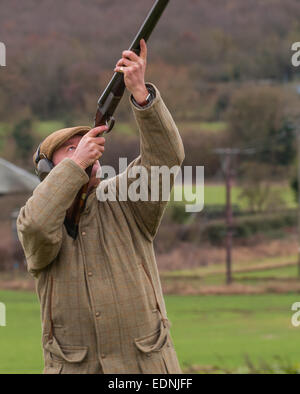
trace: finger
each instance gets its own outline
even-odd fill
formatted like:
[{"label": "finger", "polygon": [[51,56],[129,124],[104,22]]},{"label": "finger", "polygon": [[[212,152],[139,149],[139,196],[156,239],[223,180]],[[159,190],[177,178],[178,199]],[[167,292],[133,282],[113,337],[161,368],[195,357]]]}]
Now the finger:
[{"label": "finger", "polygon": [[139,60],[140,60],[138,55],[132,51],[126,50],[127,51],[123,51],[122,56],[122,57],[127,58],[132,61],[135,62],[139,62]]},{"label": "finger", "polygon": [[119,67],[115,67],[114,71],[117,72],[124,73],[124,71],[125,67],[120,66],[122,67],[119,66],[117,66]]},{"label": "finger", "polygon": [[97,146],[97,148],[95,148],[95,156],[96,158],[100,158],[102,155],[105,149],[104,146],[100,145],[102,146]]},{"label": "finger", "polygon": [[102,125],[91,129],[86,135],[88,135],[90,137],[97,137],[98,135],[103,133],[108,130],[108,127],[106,125]]},{"label": "finger", "polygon": [[138,66],[135,66],[136,63],[133,63],[133,66],[127,67],[120,66],[116,67],[115,67],[114,71],[117,72],[123,73],[124,75],[131,74],[132,71],[136,70]]},{"label": "finger", "polygon": [[140,46],[141,50],[140,52],[140,56],[145,62],[147,58],[147,47],[146,43],[144,39],[141,39],[140,42]]},{"label": "finger", "polygon": [[105,149],[104,145],[93,144],[91,148],[95,153],[99,152],[103,152]]},{"label": "finger", "polygon": [[104,145],[105,141],[105,138],[100,136],[101,137],[95,137],[90,139],[96,144],[99,145]]},{"label": "finger", "polygon": [[115,71],[120,72],[124,74],[124,77],[133,75],[136,70],[137,70],[138,66],[136,65],[128,67],[116,67]]},{"label": "finger", "polygon": [[117,62],[116,66],[129,66],[133,65],[134,62],[131,61],[127,59],[123,58],[121,59]]}]

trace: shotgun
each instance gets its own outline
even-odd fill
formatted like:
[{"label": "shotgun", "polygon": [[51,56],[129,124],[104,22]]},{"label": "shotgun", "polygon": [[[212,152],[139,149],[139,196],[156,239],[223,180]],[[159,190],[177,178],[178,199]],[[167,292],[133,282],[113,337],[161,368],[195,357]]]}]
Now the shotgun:
[{"label": "shotgun", "polygon": [[[104,90],[98,101],[97,110],[94,123],[94,128],[103,125],[107,125],[108,129],[106,133],[112,130],[115,122],[113,115],[123,96],[126,87],[124,81],[124,74],[115,72],[112,78]],[[140,53],[140,40],[143,39],[147,42],[157,23],[168,4],[170,0],[156,0],[156,1],[138,32],[128,50],[134,51],[138,56]],[[84,208],[87,195],[88,183],[81,188],[76,197],[73,204],[67,212],[64,224],[68,233],[73,239],[77,239],[80,216]],[[90,177],[92,169],[92,165],[86,169],[86,173]]]}]

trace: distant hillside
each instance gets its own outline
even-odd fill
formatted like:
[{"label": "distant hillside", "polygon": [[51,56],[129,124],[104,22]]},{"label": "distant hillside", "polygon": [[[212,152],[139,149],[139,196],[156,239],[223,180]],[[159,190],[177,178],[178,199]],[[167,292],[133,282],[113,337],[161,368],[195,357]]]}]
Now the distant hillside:
[{"label": "distant hillside", "polygon": [[[300,21],[300,4],[298,0],[171,0],[166,12],[151,40],[152,58],[162,57],[166,61],[178,64],[213,65],[220,67],[228,61],[248,72],[259,55],[275,57],[284,62],[285,55],[290,51],[290,42],[294,39],[300,39],[299,25]],[[89,58],[97,61],[100,67],[111,67],[122,49],[127,46],[155,0],[133,0],[127,1],[111,0],[1,0],[0,39],[5,42],[11,55],[28,56],[33,47],[40,47],[47,58],[60,54],[74,56],[73,61],[77,61],[78,47],[83,46],[83,51],[89,54]],[[268,76],[268,70],[257,64],[253,73],[261,67],[260,73]]]},{"label": "distant hillside", "polygon": [[[0,117],[6,118],[9,111],[27,108],[29,112],[38,117],[52,117],[75,110],[90,109],[100,88],[104,86],[123,49],[127,48],[138,28],[154,2],[150,0],[63,0],[1,0],[0,25],[0,40],[7,45],[7,67],[0,69]],[[165,92],[170,92],[170,106],[174,95],[179,96],[185,88],[191,96],[183,98],[178,110],[189,107],[203,92],[203,82],[222,83],[258,79],[273,79],[279,81],[292,79],[297,71],[290,66],[291,43],[300,40],[300,2],[295,0],[172,0],[149,43],[149,78],[160,85]]]}]

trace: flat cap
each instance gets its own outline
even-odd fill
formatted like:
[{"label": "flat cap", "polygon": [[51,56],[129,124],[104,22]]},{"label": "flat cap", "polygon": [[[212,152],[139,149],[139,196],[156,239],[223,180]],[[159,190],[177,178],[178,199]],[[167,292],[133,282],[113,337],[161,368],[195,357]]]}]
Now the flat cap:
[{"label": "flat cap", "polygon": [[[55,150],[59,148],[61,145],[72,137],[76,135],[84,135],[92,128],[88,126],[78,126],[76,127],[67,128],[58,130],[52,133],[44,139],[40,146],[40,156],[45,156],[48,160],[52,160],[52,156]],[[33,157],[33,161],[36,168],[37,165],[36,160],[37,150]]]}]

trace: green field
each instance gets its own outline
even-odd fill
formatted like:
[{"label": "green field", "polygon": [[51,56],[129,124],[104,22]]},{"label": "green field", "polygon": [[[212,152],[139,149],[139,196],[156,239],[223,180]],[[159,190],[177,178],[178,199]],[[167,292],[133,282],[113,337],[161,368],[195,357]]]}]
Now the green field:
[{"label": "green field", "polygon": [[[56,130],[66,127],[70,127],[73,125],[89,125],[88,119],[83,119],[81,120],[77,119],[73,121],[70,124],[66,121],[58,120],[35,120],[33,123],[32,129],[37,136],[44,138],[51,133]],[[200,132],[204,131],[213,132],[223,132],[226,128],[226,123],[221,121],[217,122],[198,122],[178,122],[178,128],[184,132],[185,130],[190,131]],[[132,134],[136,134],[136,126],[134,126],[129,122],[122,122],[117,120],[114,130],[115,132],[128,135]],[[11,132],[13,125],[9,123],[0,122],[0,135],[4,136]]]},{"label": "green field", "polygon": [[188,121],[184,121],[186,122],[176,122],[180,133],[184,134],[185,131],[200,132],[206,132],[217,133],[222,132],[226,130],[227,126],[226,122],[221,121],[207,122],[193,121],[195,122]]},{"label": "green field", "polygon": [[[241,372],[248,356],[254,364],[259,365],[261,361],[271,364],[276,363],[276,356],[291,364],[297,364],[300,359],[299,351],[300,345],[300,328],[293,327],[291,323],[291,305],[295,302],[300,301],[300,295],[294,294],[283,294],[279,295],[267,294],[269,295],[209,296],[165,296],[169,319],[172,323],[171,331],[181,365],[185,369],[194,365],[205,367],[216,366],[226,371],[239,368]],[[31,293],[7,291],[0,291],[0,301],[6,303],[7,315],[7,327],[0,327],[0,373],[41,373],[43,364],[40,343],[41,332],[40,327],[39,306],[35,295]]]},{"label": "green field", "polygon": [[[204,182],[204,210],[205,206],[214,205],[225,205],[226,199],[225,189],[225,185],[221,184],[208,184]],[[293,190],[287,185],[273,185],[271,190],[279,194],[281,198],[284,202],[287,208],[294,208],[297,206],[294,195]],[[237,206],[242,210],[247,208],[247,204],[246,200],[240,197],[241,192],[241,188],[237,186],[233,186],[231,192],[232,204]],[[201,191],[201,187],[196,188],[196,185],[184,185],[185,191],[184,191],[186,200],[192,204],[196,194],[200,196]],[[174,194],[174,189],[177,188],[181,189],[183,187],[179,185],[175,185],[172,191],[171,196],[172,201]],[[181,196],[181,191],[177,192]]]},{"label": "green field", "polygon": [[[184,131],[186,130],[199,132],[203,131],[216,132],[223,132],[226,128],[226,122],[178,122],[178,128]],[[66,123],[59,120],[55,120],[41,121],[34,121],[33,127],[34,131],[41,136],[44,137],[54,131],[66,127],[70,127]],[[122,122],[117,120],[114,131],[124,134],[136,134],[136,127],[132,125],[128,122]],[[84,120],[76,120],[74,124],[81,124],[85,125],[88,124],[86,119]]]},{"label": "green field", "polygon": [[[269,257],[241,262],[235,261],[232,262],[232,273],[235,282],[244,283],[250,283],[256,285],[262,280],[264,281],[272,279],[278,282],[281,282],[285,280],[296,280],[298,271],[297,264],[297,255],[291,253],[290,255],[274,257]],[[161,272],[161,276],[164,280],[175,281],[173,280],[188,281],[192,281],[198,284],[198,288],[204,285],[223,285],[225,281],[226,269],[225,264],[210,264],[191,269],[185,269]]]}]

